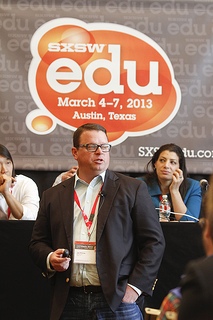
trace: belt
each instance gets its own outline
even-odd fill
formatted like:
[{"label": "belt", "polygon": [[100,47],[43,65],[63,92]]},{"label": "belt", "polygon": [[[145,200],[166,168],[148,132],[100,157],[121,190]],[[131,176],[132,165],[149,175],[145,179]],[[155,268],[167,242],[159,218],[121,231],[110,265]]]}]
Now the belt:
[{"label": "belt", "polygon": [[87,286],[83,286],[79,287],[73,286],[70,287],[70,291],[73,292],[87,294],[101,293],[102,291],[102,290],[101,286],[95,286],[89,285]]}]

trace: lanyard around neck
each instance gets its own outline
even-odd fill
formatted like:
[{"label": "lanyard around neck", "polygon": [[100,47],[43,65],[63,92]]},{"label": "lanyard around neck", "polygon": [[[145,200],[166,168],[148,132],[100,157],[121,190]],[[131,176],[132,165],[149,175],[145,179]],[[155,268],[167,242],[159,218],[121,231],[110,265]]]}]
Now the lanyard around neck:
[{"label": "lanyard around neck", "polygon": [[78,206],[81,211],[84,221],[88,231],[88,235],[90,235],[89,231],[91,227],[92,223],[94,219],[95,214],[98,201],[101,194],[102,186],[101,186],[100,190],[97,195],[94,202],[89,218],[88,217],[87,215],[81,207],[79,198],[78,197],[76,190],[74,190],[74,200]]}]

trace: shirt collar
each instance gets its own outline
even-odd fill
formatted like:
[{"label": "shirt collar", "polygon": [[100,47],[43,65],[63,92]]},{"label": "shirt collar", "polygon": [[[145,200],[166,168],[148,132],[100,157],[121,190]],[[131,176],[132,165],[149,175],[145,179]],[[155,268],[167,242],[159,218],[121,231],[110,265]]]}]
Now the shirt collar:
[{"label": "shirt collar", "polygon": [[[104,183],[106,172],[105,170],[104,172],[103,172],[95,177],[94,177],[90,183],[90,184],[95,185],[101,180],[103,184]],[[83,180],[79,178],[78,173],[79,172],[76,172],[75,177],[74,189],[75,187],[76,189],[77,184],[80,183],[87,185],[89,184]]]}]

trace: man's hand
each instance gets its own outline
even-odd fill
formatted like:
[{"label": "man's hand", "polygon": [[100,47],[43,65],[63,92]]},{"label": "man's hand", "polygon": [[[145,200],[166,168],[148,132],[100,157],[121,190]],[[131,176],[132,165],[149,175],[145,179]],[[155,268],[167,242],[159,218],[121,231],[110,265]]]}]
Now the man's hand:
[{"label": "man's hand", "polygon": [[4,182],[4,179],[2,175],[0,175],[0,184],[1,186]]},{"label": "man's hand", "polygon": [[78,168],[78,166],[73,166],[70,170],[64,173],[61,178],[62,180],[63,181],[67,179],[73,177],[71,176],[75,175],[76,172]]},{"label": "man's hand", "polygon": [[137,300],[138,296],[138,294],[134,289],[127,285],[125,294],[122,300],[122,302],[127,303],[133,303]]},{"label": "man's hand", "polygon": [[5,174],[1,174],[3,175],[0,175],[0,194],[1,192],[4,196],[8,191],[9,193],[9,188],[13,186],[14,182],[16,181],[15,178],[12,177]]},{"label": "man's hand", "polygon": [[71,259],[67,257],[63,257],[64,249],[57,249],[57,250],[53,252],[50,256],[49,261],[52,267],[55,271],[62,272],[68,269],[69,265]]}]

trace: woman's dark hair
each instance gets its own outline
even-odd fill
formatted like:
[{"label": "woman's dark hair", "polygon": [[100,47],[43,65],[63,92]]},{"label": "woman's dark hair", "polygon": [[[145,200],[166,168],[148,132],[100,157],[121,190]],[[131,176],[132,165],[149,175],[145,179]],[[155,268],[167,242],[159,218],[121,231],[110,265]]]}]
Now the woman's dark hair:
[{"label": "woman's dark hair", "polygon": [[154,153],[154,155],[153,156],[146,166],[146,171],[147,173],[145,177],[145,180],[148,185],[152,183],[152,181],[158,179],[155,168],[155,164],[158,159],[159,159],[160,155],[163,151],[167,151],[176,153],[179,159],[179,167],[182,171],[184,180],[180,186],[180,193],[183,199],[184,199],[187,189],[187,171],[185,158],[184,154],[182,150],[178,145],[171,143],[163,145]]},{"label": "woman's dark hair", "polygon": [[14,163],[11,155],[9,151],[4,145],[0,144],[0,156],[4,157],[12,162],[13,167],[12,172],[12,177],[15,177],[15,172]]},{"label": "woman's dark hair", "polygon": [[80,143],[80,137],[83,132],[88,131],[94,131],[92,130],[98,131],[102,131],[107,135],[106,129],[102,126],[98,124],[91,123],[87,123],[77,128],[73,135],[73,146],[76,148],[78,148]]}]

